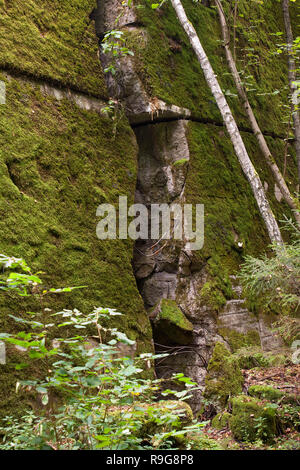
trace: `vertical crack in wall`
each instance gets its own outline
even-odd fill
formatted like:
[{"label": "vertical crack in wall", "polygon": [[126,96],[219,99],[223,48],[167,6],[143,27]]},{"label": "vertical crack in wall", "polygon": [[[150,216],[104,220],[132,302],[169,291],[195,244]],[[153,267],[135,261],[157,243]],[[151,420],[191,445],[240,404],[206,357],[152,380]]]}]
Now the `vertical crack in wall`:
[{"label": "vertical crack in wall", "polygon": [[[166,312],[162,311],[169,308],[178,309],[178,315],[188,318],[184,303],[180,301],[180,293],[183,300],[187,288],[190,289],[188,280],[191,274],[190,267],[190,257],[184,240],[138,240],[135,245],[133,265],[138,287],[149,315],[153,322],[153,335],[156,353],[166,352],[170,355],[156,362],[156,370],[158,377],[165,378],[169,377],[176,372],[182,372],[196,379],[198,383],[203,385],[207,362],[207,351],[200,351],[198,337],[202,329],[188,333],[180,328],[180,322],[170,318],[166,320]],[[187,137],[188,122],[184,120],[178,120],[171,122],[147,124],[136,128],[135,132],[139,149],[139,166],[135,201],[148,206],[150,215],[151,204],[166,204],[170,207],[172,203],[183,205],[185,201],[185,185],[188,172],[190,155]],[[196,409],[200,398],[195,395],[193,404]],[[162,299],[167,299],[172,301],[169,306],[161,303]]]}]

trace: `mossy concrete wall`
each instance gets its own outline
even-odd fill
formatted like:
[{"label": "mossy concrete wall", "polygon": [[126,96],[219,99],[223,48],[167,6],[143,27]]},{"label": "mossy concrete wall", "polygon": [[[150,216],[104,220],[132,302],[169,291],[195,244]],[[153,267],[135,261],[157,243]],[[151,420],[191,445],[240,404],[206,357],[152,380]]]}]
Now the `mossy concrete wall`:
[{"label": "mossy concrete wall", "polygon": [[[221,117],[210,91],[205,81],[203,73],[185,33],[181,27],[170,2],[166,2],[161,9],[153,11],[148,0],[138,0],[137,17],[147,32],[147,40],[141,40],[144,36],[142,28],[132,33],[132,43],[136,54],[135,59],[137,73],[143,82],[150,96],[155,96],[167,103],[190,109],[194,117],[221,122]],[[282,121],[286,118],[286,111],[281,105],[282,100],[287,101],[288,92],[287,85],[287,60],[285,54],[275,55],[279,43],[284,41],[285,36],[277,36],[278,32],[284,33],[284,26],[281,2],[267,0],[262,3],[246,0],[240,0],[236,25],[236,47],[237,65],[243,79],[245,80],[251,102],[261,128],[273,134],[283,135]],[[222,88],[240,126],[250,127],[244,111],[237,98],[235,86],[226,62],[218,14],[216,8],[207,8],[199,2],[183,0],[182,3],[190,20],[193,24],[218,78]],[[233,14],[230,8],[232,2],[224,0],[222,4],[226,12],[232,34],[231,38],[233,50]],[[299,6],[291,4],[291,14],[295,36],[299,35],[299,23],[296,18],[299,13]]]},{"label": "mossy concrete wall", "polygon": [[96,4],[95,0],[38,0],[29,0],[25,2],[21,0],[0,0],[0,39],[1,43],[0,60],[0,67],[4,69],[40,78],[74,88],[96,96],[107,97],[102,71],[98,64],[98,48],[94,24],[89,17]]},{"label": "mossy concrete wall", "polygon": [[[96,207],[103,202],[117,203],[118,195],[127,195],[133,203],[138,171],[138,140],[148,136],[165,136],[160,142],[168,164],[184,160],[184,166],[176,165],[170,170],[173,175],[180,175],[184,202],[205,204],[205,243],[202,250],[194,253],[187,261],[183,247],[168,245],[168,258],[158,257],[150,269],[162,271],[169,265],[166,286],[173,282],[172,296],[194,326],[194,347],[198,352],[197,360],[190,364],[191,350],[175,364],[183,370],[189,363],[191,375],[204,384],[205,366],[216,341],[224,341],[218,326],[218,314],[235,294],[230,277],[238,268],[245,254],[259,254],[268,246],[268,238],[253,196],[237,161],[217,108],[195,57],[168,1],[161,10],[153,11],[147,0],[136,0],[140,7],[119,21],[126,34],[127,45],[136,55],[121,59],[116,77],[107,77],[108,92],[99,62],[98,42],[90,15],[98,2],[110,23],[102,27],[110,29],[123,1],[67,0],[31,0],[27,2],[0,0],[0,79],[7,84],[7,104],[0,106],[0,251],[10,255],[24,257],[34,269],[45,271],[50,285],[54,287],[84,285],[88,288],[53,300],[52,308],[76,307],[84,311],[99,305],[114,307],[125,314],[121,325],[130,337],[138,340],[140,349],[151,350],[151,329],[136,283],[131,263],[133,251],[133,241],[100,242],[96,236]],[[266,0],[263,8],[255,2],[240,0],[236,50],[239,68],[252,77],[249,94],[257,117],[281,169],[286,136],[285,109],[279,104],[287,98],[287,58],[273,56],[278,43],[277,31],[284,31],[280,3]],[[272,207],[278,218],[289,213],[287,206],[275,198],[273,178],[263,160],[238,100],[226,63],[216,11],[189,0],[182,0],[189,17],[193,21],[240,126],[250,155],[265,186]],[[134,134],[125,116],[120,116],[115,135],[113,124],[100,110],[112,93],[123,101],[133,125],[146,119],[147,133],[140,128]],[[15,301],[8,302],[1,296],[1,328],[8,328],[7,312],[25,310],[25,306]],[[295,158],[291,146],[286,178],[292,193],[295,189]],[[1,390],[14,389],[9,368],[1,376]],[[185,154],[177,154],[173,144],[178,136]],[[161,124],[160,119],[174,119],[177,123]],[[149,134],[151,125],[156,129]]]},{"label": "mossy concrete wall", "polygon": [[[185,34],[180,25],[170,2],[165,2],[161,9],[152,11],[150,1],[136,0],[135,18],[125,13],[118,25],[126,33],[126,46],[134,52],[134,57],[126,57],[116,61],[117,71],[116,76],[106,77],[110,93],[124,102],[127,114],[135,130],[139,147],[140,164],[136,197],[137,202],[184,203],[205,204],[205,239],[203,249],[191,254],[184,243],[155,244],[156,253],[151,256],[151,242],[138,243],[134,263],[140,291],[149,310],[163,298],[173,299],[194,326],[193,338],[187,348],[176,349],[176,342],[169,344],[166,336],[165,349],[172,352],[171,357],[161,362],[158,369],[160,375],[167,376],[175,370],[182,371],[194,377],[203,389],[207,365],[216,342],[225,342],[229,348],[233,337],[242,345],[261,343],[262,347],[271,348],[276,344],[266,322],[249,312],[244,304],[240,287],[236,283],[236,274],[246,254],[258,255],[266,250],[270,241],[250,187],[241,169],[216,104],[206,83],[200,66]],[[236,28],[236,54],[238,68],[241,72],[256,116],[280,169],[284,169],[285,137],[290,137],[287,124],[288,110],[282,103],[288,105],[288,80],[287,59],[284,54],[275,54],[278,49],[278,32],[284,32],[283,16],[280,3],[267,0],[263,3],[240,0]],[[249,154],[261,179],[272,208],[278,220],[291,215],[288,207],[278,195],[274,180],[264,160],[238,97],[226,61],[217,11],[190,0],[183,0],[184,7],[197,32],[215,71],[239,126]],[[296,163],[293,147],[290,141],[286,179],[292,194],[296,189]],[[122,2],[104,2],[106,11],[104,29],[112,28],[115,6]],[[234,300],[239,307],[231,316],[233,332],[228,332],[224,314]],[[232,29],[233,15],[229,14],[231,2],[223,1],[223,5],[230,18]],[[163,330],[157,338],[158,350],[162,351]],[[234,315],[243,321],[243,325],[233,325]],[[298,10],[293,9],[293,21]],[[184,165],[175,165],[184,159]],[[102,55],[102,63],[108,59]]]}]

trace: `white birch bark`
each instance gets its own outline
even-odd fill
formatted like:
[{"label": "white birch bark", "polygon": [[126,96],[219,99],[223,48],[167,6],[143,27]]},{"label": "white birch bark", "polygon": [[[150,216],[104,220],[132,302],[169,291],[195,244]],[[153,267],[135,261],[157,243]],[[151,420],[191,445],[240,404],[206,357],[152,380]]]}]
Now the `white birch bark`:
[{"label": "white birch bark", "polygon": [[280,190],[285,201],[294,212],[295,218],[300,228],[300,212],[296,212],[299,210],[300,206],[298,201],[293,199],[285,181],[273,157],[263,134],[259,126],[249,101],[236,66],[233,56],[230,49],[230,35],[224,11],[220,0],[215,0],[219,16],[223,38],[224,45],[227,61],[236,85],[237,91],[245,110],[252,128],[254,134],[257,140],[261,150]]},{"label": "white birch bark", "polygon": [[249,157],[238,128],[212,67],[193,26],[188,19],[184,9],[180,0],[171,0],[172,5],[176,13],[180,23],[187,35],[201,66],[208,85],[215,99],[222,116],[233,145],[237,156],[243,171],[250,184],[262,217],[265,223],[271,241],[275,243],[282,243],[282,237],[277,223],[266,196],[260,179]]}]

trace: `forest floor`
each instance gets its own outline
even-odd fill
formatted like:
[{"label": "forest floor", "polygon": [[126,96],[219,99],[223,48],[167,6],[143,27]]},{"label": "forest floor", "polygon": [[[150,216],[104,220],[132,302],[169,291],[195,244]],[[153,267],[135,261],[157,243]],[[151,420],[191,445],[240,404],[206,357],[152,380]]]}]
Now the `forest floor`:
[{"label": "forest floor", "polygon": [[[216,440],[224,449],[233,450],[300,450],[300,433],[293,428],[287,427],[279,432],[279,434],[272,443],[266,444],[259,440],[253,443],[243,442],[238,442],[234,437],[228,426],[221,430],[216,430],[210,423],[202,430],[206,437]],[[244,393],[247,393],[249,387],[255,385],[272,386],[273,388],[295,396],[300,397],[300,365],[298,364],[289,364],[291,365],[263,368],[256,368],[248,370],[242,370],[243,375],[245,380],[244,385]],[[300,414],[298,411],[298,420],[300,425]],[[297,405],[300,405],[300,398],[299,399]]]}]

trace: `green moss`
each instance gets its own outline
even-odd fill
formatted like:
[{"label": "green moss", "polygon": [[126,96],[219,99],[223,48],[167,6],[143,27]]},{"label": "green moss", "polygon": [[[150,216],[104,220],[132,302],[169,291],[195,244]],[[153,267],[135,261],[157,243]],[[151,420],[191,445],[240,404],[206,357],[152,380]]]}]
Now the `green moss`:
[{"label": "green moss", "polygon": [[181,158],[183,159],[177,160],[173,163],[173,166],[177,167],[178,166],[182,166],[188,163],[190,161],[186,158]]},{"label": "green moss", "polygon": [[217,287],[217,283],[214,281],[209,281],[205,283],[201,289],[200,294],[201,301],[207,305],[211,306],[214,310],[218,311],[223,307],[226,305],[226,300],[223,294]]},{"label": "green moss", "polygon": [[164,345],[167,338],[171,343],[180,344],[187,344],[191,342],[193,329],[193,325],[186,317],[175,301],[170,299],[162,299],[149,313],[150,318],[153,318],[153,325],[154,327],[156,340]]},{"label": "green moss", "polygon": [[1,2],[0,7],[0,40],[2,45],[0,53],[0,68],[28,74],[37,78],[41,78],[72,87],[96,96],[107,96],[103,76],[98,57],[98,47],[94,24],[89,20],[89,16],[96,4],[96,0],[54,0],[50,2],[46,0],[29,0],[25,3],[20,0]]},{"label": "green moss", "polygon": [[277,411],[277,415],[279,422],[279,426],[280,430],[284,432],[287,428],[294,429],[300,432],[300,421],[299,417],[300,415],[299,396],[297,401],[294,398],[294,402],[287,403],[280,406]]},{"label": "green moss", "polygon": [[[205,219],[204,234],[204,245],[202,250],[193,252],[193,263],[198,266],[206,266],[209,284],[205,286],[204,293],[208,302],[216,311],[220,311],[226,299],[233,298],[234,294],[229,276],[237,272],[246,255],[257,256],[267,249],[269,239],[250,186],[245,177],[229,140],[223,130],[211,125],[206,125],[195,122],[190,122],[188,128],[188,138],[190,153],[189,171],[187,176],[185,190],[187,204],[204,204]],[[267,195],[278,221],[282,219],[284,214],[290,214],[290,210],[285,203],[280,203],[275,199],[273,189],[275,183],[266,164],[262,158],[254,137],[247,133],[243,133],[244,140],[252,160],[263,182],[268,182],[269,188]],[[267,141],[278,157],[278,164],[283,151],[283,143],[277,139],[271,139]],[[287,181],[292,181],[291,192],[296,182],[292,174],[295,167],[291,164]],[[243,241],[243,250],[238,247],[238,241]]]},{"label": "green moss", "polygon": [[298,403],[297,396],[292,394],[287,393],[267,385],[253,385],[249,387],[248,392],[249,395],[260,399],[265,399],[271,402],[278,402],[287,404],[291,404],[293,405]]},{"label": "green moss", "polygon": [[240,333],[235,330],[227,328],[219,328],[219,332],[228,343],[232,351],[235,352],[242,348],[254,346],[260,346],[261,344],[260,338],[259,334],[257,330],[251,330],[246,333]]},{"label": "green moss", "polygon": [[[146,1],[140,0],[141,7],[138,11],[139,20],[145,26],[147,41],[143,29],[128,34],[128,47],[135,51],[135,68],[150,97],[156,96],[168,103],[189,108],[199,121],[209,123],[190,122],[188,136],[190,153],[189,170],[186,181],[185,192],[188,203],[196,204],[203,203],[205,207],[205,238],[203,250],[193,253],[193,263],[198,266],[205,266],[209,277],[200,295],[213,310],[220,311],[228,298],[234,296],[228,275],[235,273],[247,254],[255,256],[266,250],[269,243],[269,238],[249,184],[244,176],[225,129],[212,123],[222,123],[221,117],[194,53],[184,32],[180,26],[170,2],[166,2],[160,10],[153,11]],[[282,123],[287,120],[282,102],[288,102],[287,91],[287,62],[285,57],[271,55],[277,49],[278,37],[275,33],[284,29],[281,10],[275,10],[272,0],[266,0],[263,7],[257,2],[241,0],[238,7],[241,14],[238,18],[236,49],[239,70],[243,70],[247,76],[253,76],[249,98],[259,123],[264,131],[281,135],[286,134]],[[233,96],[236,92],[227,64],[221,38],[218,14],[215,9],[203,7],[200,2],[182,1],[189,18],[196,29],[217,75],[223,90],[228,91],[227,98],[240,128],[250,128],[249,123],[237,98]],[[285,202],[279,203],[274,196],[274,181],[258,147],[255,137],[246,131],[242,135],[249,154],[262,181],[269,184],[267,195],[277,220],[282,220],[283,215],[292,215]],[[282,156],[284,152],[284,141],[267,137],[267,142],[278,165],[282,169]],[[293,149],[291,153],[286,180],[292,194],[296,189],[296,161]],[[249,48],[253,48],[260,58],[255,64]],[[261,309],[255,301],[251,306],[258,313]],[[230,2],[226,0],[222,3],[225,9],[229,7]]]},{"label": "green moss", "polygon": [[207,437],[203,437],[191,434],[187,436],[186,441],[187,447],[186,448],[193,450],[206,450],[211,451],[224,450],[220,443],[213,439],[211,439]]},{"label": "green moss", "polygon": [[[138,291],[131,264],[133,240],[118,240],[100,241],[96,235],[97,218],[96,213],[97,206],[104,202],[117,205],[119,195],[128,195],[129,202],[133,202],[137,169],[137,151],[134,135],[125,119],[119,119],[116,138],[112,139],[113,127],[111,120],[95,112],[88,112],[80,109],[70,101],[65,100],[58,102],[51,97],[42,95],[39,88],[15,79],[7,80],[5,76],[1,75],[7,86],[7,104],[0,106],[0,233],[0,252],[25,259],[34,271],[43,271],[47,274],[42,276],[46,285],[56,288],[67,286],[86,286],[88,288],[57,296],[34,305],[23,299],[0,295],[0,331],[10,331],[14,326],[7,313],[21,314],[27,311],[39,311],[46,307],[59,311],[63,308],[76,308],[87,313],[97,306],[115,308],[125,314],[119,319],[118,327],[126,332],[131,339],[138,339],[138,351],[151,351],[151,327]],[[11,370],[0,368],[0,389],[5,397],[15,393]],[[19,375],[15,371],[14,380]]]},{"label": "green moss", "polygon": [[276,409],[266,402],[262,402],[254,398],[242,395],[232,399],[232,417],[230,420],[230,428],[233,433],[234,437],[238,440],[252,442],[259,439],[266,441],[272,441],[276,435],[277,431],[276,424]]},{"label": "green moss", "polygon": [[[213,284],[204,288],[207,303],[218,312],[227,298],[233,295],[228,275],[236,272],[247,254],[255,256],[266,250],[269,239],[249,184],[243,174],[226,132],[222,127],[198,122],[190,122],[188,135],[190,154],[189,169],[185,190],[187,202],[195,204],[203,203],[205,207],[205,238],[203,250],[193,254],[194,265],[206,266],[210,275],[208,281]],[[202,121],[223,122],[212,97],[196,58],[169,2],[156,12],[145,1],[140,0],[142,7],[137,12],[148,33],[146,42],[142,31],[134,32],[130,46],[136,53],[135,59],[137,71],[150,96],[156,96],[169,103],[189,108]],[[254,77],[253,91],[249,96],[259,122],[264,131],[283,133],[283,112],[282,101],[286,102],[287,66],[286,58],[271,56],[270,51],[277,49],[278,37],[273,34],[283,30],[282,16],[274,9],[272,0],[264,1],[264,7],[257,3],[240,0],[239,10],[244,16],[239,17],[237,49],[238,66]],[[218,16],[216,10],[185,0],[183,4],[203,43],[223,89],[236,92],[228,69],[222,44]],[[249,154],[262,181],[269,184],[267,195],[277,219],[282,220],[283,214],[290,215],[290,211],[285,203],[279,203],[274,196],[274,181],[258,147],[255,137],[243,131],[242,136]],[[277,163],[281,169],[284,150],[284,141],[267,137],[267,142]],[[286,180],[292,194],[296,189],[296,162],[293,149],[287,171]],[[238,100],[228,96],[229,103],[240,126],[250,127]],[[252,61],[248,47],[252,47],[255,40],[255,51],[261,58],[259,64],[247,64]],[[259,32],[254,38],[247,34],[252,31]],[[271,94],[278,89],[280,94]],[[225,0],[224,8],[230,4]],[[237,242],[243,242],[242,249]]]},{"label": "green moss", "polygon": [[[205,119],[221,120],[219,112],[206,83],[200,66],[186,36],[179,23],[171,4],[167,1],[161,9],[153,11],[148,1],[140,0],[141,8],[137,11],[140,21],[147,27],[148,41],[142,40],[142,34],[137,38],[135,32],[129,47],[135,51],[136,68],[150,95],[162,99],[168,103],[186,107],[192,110],[193,114]],[[281,105],[282,100],[287,103],[287,62],[283,54],[275,57],[272,53],[277,51],[278,37],[274,34],[284,30],[281,10],[274,9],[273,0],[265,0],[263,7],[258,3],[241,0],[238,7],[239,14],[236,31],[237,35],[236,48],[238,69],[248,77],[247,83],[250,100],[261,127],[266,131],[282,133],[282,123],[285,119],[284,111]],[[201,40],[228,100],[240,125],[249,125],[236,94],[236,90],[227,65],[218,16],[216,9],[207,8],[198,3],[183,0],[183,5]],[[224,0],[223,5],[227,10],[230,4],[229,0]],[[249,75],[253,77],[249,85]]]},{"label": "green moss", "polygon": [[243,377],[236,360],[222,343],[217,342],[214,348],[213,353],[208,365],[207,374],[205,380],[205,384],[204,397],[214,404],[217,409],[224,409],[230,397],[240,394],[242,390]]},{"label": "green moss", "polygon": [[194,416],[191,407],[186,402],[173,400],[161,400],[156,403],[146,404],[148,403],[140,403],[139,406],[141,408],[149,411],[148,416],[145,412],[145,418],[147,422],[151,421],[152,415],[152,410],[175,415],[179,418],[178,424],[182,427],[183,424],[190,424],[193,420]]},{"label": "green moss", "polygon": [[161,320],[165,320],[179,328],[188,332],[193,332],[193,326],[191,322],[186,318],[182,311],[177,305],[175,301],[170,299],[162,299],[160,306],[160,314],[159,316]]},{"label": "green moss", "polygon": [[267,385],[253,385],[249,387],[248,392],[250,396],[258,398],[266,399],[269,401],[277,401],[281,399],[284,395],[284,392]]},{"label": "green moss", "polygon": [[212,420],[211,424],[215,429],[220,430],[225,428],[229,426],[230,418],[231,420],[231,414],[227,412],[221,412],[223,413],[218,413]]},{"label": "green moss", "polygon": [[[142,426],[138,431],[138,436],[146,440],[155,434],[161,432],[167,432],[175,429],[180,430],[185,426],[191,424],[193,417],[193,413],[189,405],[185,402],[170,400],[162,400],[158,402],[150,404],[139,404],[139,408],[145,410],[142,419]],[[172,416],[175,418],[172,424],[170,419],[168,423],[161,418],[165,415]],[[119,413],[119,410],[113,413]]]},{"label": "green moss", "polygon": [[193,413],[191,408],[187,403],[183,401],[167,400],[163,401],[163,400],[154,405],[155,409],[161,410],[166,412],[167,411],[173,410],[174,414],[179,416],[181,424],[190,424],[193,420],[194,418]]},{"label": "green moss", "polygon": [[269,367],[272,363],[272,359],[262,352],[261,348],[253,347],[245,347],[247,348],[242,348],[238,350],[235,354],[237,358],[240,369],[251,369],[257,367]]}]

